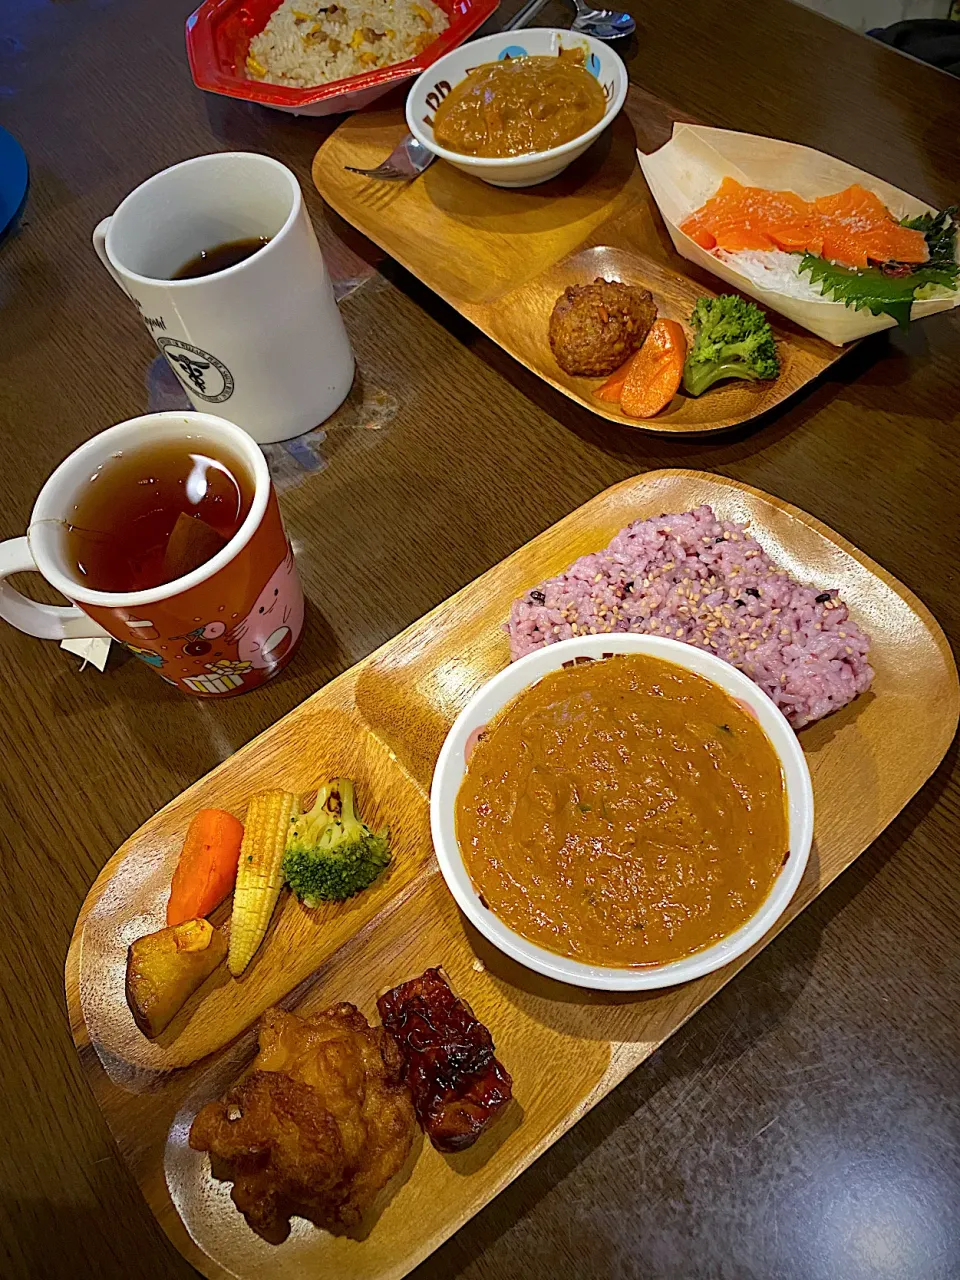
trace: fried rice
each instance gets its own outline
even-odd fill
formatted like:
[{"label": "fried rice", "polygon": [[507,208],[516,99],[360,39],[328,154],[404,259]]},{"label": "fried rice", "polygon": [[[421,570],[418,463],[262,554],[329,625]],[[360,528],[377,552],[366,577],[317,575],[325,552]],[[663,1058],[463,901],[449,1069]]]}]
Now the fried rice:
[{"label": "fried rice", "polygon": [[300,87],[312,87],[405,61],[429,46],[450,25],[446,12],[432,0],[284,0],[272,14],[264,30],[251,40],[246,63],[247,77],[272,84]]}]

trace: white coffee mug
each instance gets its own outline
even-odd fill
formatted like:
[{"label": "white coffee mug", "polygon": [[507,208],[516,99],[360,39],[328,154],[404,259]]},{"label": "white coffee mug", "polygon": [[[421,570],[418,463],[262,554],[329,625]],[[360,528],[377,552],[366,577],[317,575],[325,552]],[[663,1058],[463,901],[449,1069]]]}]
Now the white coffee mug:
[{"label": "white coffee mug", "polygon": [[[213,412],[239,425],[261,444],[292,438],[313,428],[330,416],[347,396],[354,374],[353,357],[319,245],[295,175],[279,161],[256,153],[230,152],[197,157],[164,170],[139,186],[94,230],[93,245],[107,269],[133,301],[149,331],[198,411]],[[195,257],[225,243],[264,237],[270,242],[243,261],[211,275],[182,280],[171,278]]]}]

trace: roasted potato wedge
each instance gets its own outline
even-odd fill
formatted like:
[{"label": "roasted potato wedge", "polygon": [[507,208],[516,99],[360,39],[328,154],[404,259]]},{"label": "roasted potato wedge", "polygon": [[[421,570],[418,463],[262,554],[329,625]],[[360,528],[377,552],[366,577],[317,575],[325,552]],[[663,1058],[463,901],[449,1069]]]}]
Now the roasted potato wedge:
[{"label": "roasted potato wedge", "polygon": [[125,990],[127,1002],[137,1026],[148,1039],[154,1039],[164,1030],[189,998],[224,959],[228,948],[227,939],[205,919],[194,919],[139,938],[128,949]]}]

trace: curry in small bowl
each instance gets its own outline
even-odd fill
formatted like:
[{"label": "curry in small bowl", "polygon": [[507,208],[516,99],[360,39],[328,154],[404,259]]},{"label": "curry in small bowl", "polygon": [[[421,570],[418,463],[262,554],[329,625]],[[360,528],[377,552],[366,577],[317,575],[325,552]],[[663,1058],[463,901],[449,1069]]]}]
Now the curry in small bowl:
[{"label": "curry in small bowl", "polygon": [[672,641],[626,635],[566,641],[522,658],[487,687],[538,657],[540,670],[511,696],[488,699],[489,711],[468,707],[474,726],[459,721],[450,734],[462,764],[453,770],[441,751],[432,798],[434,841],[445,877],[460,905],[493,941],[532,967],[584,985],[625,989],[665,985],[714,969],[749,946],[787,906],[806,860],[813,821],[809,777],[795,735],[766,696],[742,674],[713,656]]},{"label": "curry in small bowl", "polygon": [[485,63],[470,70],[437,107],[432,125],[435,141],[449,151],[479,157],[508,157],[550,150],[586,133],[603,119],[607,101],[598,80],[586,68],[583,48],[562,49],[558,55],[529,55]]},{"label": "curry in small bowl", "polygon": [[[500,32],[465,44],[443,56],[414,82],[404,106],[408,127],[419,144],[442,159],[445,165],[495,186],[517,189],[550,181],[585,153],[613,122],[625,103],[629,85],[625,64],[617,53],[595,37],[557,28],[529,28],[522,31]],[[467,187],[450,188],[443,202],[455,197],[461,211],[469,211],[475,194]],[[446,178],[428,178],[431,185]]]},{"label": "curry in small bowl", "polygon": [[489,909],[522,936],[551,951],[593,964],[621,966],[662,965],[695,953],[735,931],[754,914],[768,894],[789,846],[785,791],[779,757],[752,714],[706,678],[657,657],[635,653],[553,671],[512,701],[484,730],[472,754],[457,799],[456,830],[467,871]]}]

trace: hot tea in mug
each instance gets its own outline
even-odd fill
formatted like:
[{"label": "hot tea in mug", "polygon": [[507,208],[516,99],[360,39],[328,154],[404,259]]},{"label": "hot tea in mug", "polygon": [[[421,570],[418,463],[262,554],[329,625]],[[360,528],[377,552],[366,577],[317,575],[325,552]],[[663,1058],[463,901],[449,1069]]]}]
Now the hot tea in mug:
[{"label": "hot tea in mug", "polygon": [[199,440],[156,443],[112,455],[94,470],[75,498],[65,522],[65,550],[70,566],[89,589],[106,592],[130,592],[155,588],[185,575],[211,559],[237,533],[250,509],[254,486],[252,477],[238,460],[221,447]]},{"label": "hot tea in mug", "polygon": [[[283,530],[277,499],[263,453],[243,430],[211,414],[156,413],[118,425],[87,441],[58,467],[39,493],[27,536],[0,543],[0,617],[28,634],[51,639],[110,636],[170,685],[199,696],[232,695],[258,687],[285,667],[293,655],[303,630],[304,603],[292,549]],[[38,572],[74,606],[48,606],[23,596],[4,579],[30,569]]]},{"label": "hot tea in mug", "polygon": [[195,279],[214,274],[240,264],[252,256],[270,242],[269,237],[257,236],[218,244],[211,248],[202,250],[174,272],[171,278],[175,280]]}]

